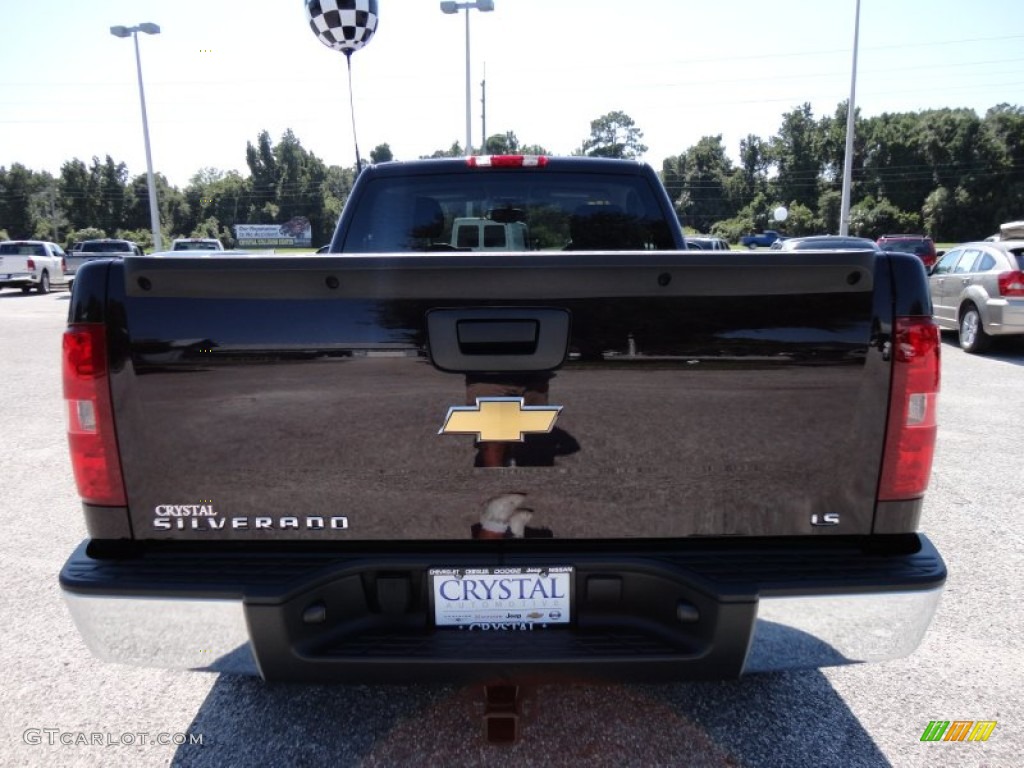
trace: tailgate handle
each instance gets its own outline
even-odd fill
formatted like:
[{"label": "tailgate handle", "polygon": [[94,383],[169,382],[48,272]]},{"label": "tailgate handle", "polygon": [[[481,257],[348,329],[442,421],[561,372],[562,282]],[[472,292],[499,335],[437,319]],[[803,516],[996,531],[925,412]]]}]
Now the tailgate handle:
[{"label": "tailgate handle", "polygon": [[551,308],[488,307],[490,308],[434,309],[426,313],[430,354],[434,365],[442,370],[460,372],[483,371],[496,372],[519,371],[546,371],[559,367],[565,358],[569,340],[570,317],[567,310]]},{"label": "tailgate handle", "polygon": [[501,355],[520,354],[531,355],[536,351],[539,327],[539,321],[534,319],[520,320],[467,320],[456,320],[456,327],[459,349],[465,355]]}]

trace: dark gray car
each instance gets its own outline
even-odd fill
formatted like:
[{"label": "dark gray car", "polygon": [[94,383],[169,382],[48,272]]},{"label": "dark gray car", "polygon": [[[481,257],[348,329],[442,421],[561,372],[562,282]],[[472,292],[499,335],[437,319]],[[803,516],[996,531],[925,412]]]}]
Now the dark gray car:
[{"label": "dark gray car", "polygon": [[848,236],[822,235],[792,238],[777,242],[778,248],[774,243],[771,249],[784,251],[807,250],[825,250],[843,249],[880,251],[880,247],[871,239]]},{"label": "dark gray car", "polygon": [[1024,239],[993,242],[974,242],[957,246],[941,257],[930,272],[929,282],[935,320],[941,328],[958,331],[961,349],[970,353],[982,352],[990,346],[994,336],[1024,335]]}]

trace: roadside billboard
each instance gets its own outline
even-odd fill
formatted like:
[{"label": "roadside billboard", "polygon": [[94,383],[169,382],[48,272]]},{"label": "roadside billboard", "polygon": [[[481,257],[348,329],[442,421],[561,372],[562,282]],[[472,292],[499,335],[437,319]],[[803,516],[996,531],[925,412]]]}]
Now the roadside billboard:
[{"label": "roadside billboard", "polygon": [[309,248],[312,244],[311,224],[306,217],[294,217],[284,224],[239,224],[234,227],[237,247],[242,248]]}]

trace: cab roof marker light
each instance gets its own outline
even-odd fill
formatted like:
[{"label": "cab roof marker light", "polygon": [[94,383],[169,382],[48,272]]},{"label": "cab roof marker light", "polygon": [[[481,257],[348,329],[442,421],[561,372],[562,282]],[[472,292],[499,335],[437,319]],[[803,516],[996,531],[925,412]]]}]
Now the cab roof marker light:
[{"label": "cab roof marker light", "polygon": [[545,167],[548,163],[548,157],[543,155],[482,155],[467,157],[467,165],[471,167]]}]

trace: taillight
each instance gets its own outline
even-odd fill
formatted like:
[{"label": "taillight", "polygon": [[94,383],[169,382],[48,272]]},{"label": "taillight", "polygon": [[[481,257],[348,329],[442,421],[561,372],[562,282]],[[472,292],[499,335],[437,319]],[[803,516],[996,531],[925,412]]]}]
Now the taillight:
[{"label": "taillight", "polygon": [[999,292],[1001,296],[1024,296],[1024,272],[1020,271],[1009,271],[998,274],[998,280]]},{"label": "taillight", "polygon": [[126,501],[114,429],[104,325],[99,324],[76,324],[68,327],[63,336],[63,381],[67,415],[67,427],[72,466],[79,493],[83,501],[95,505],[124,506]]},{"label": "taillight", "polygon": [[548,162],[548,157],[541,155],[485,155],[467,157],[467,164],[471,167],[545,167]]},{"label": "taillight", "polygon": [[894,328],[892,351],[893,364],[887,429],[879,494],[880,501],[906,500],[921,497],[927,488],[932,465],[936,435],[936,410],[940,379],[940,331],[930,317],[897,317]]},{"label": "taillight", "polygon": [[35,268],[35,263],[33,259],[29,258],[26,263],[26,267],[28,271],[34,271],[36,267]]}]

